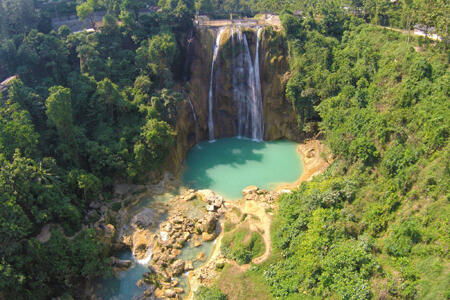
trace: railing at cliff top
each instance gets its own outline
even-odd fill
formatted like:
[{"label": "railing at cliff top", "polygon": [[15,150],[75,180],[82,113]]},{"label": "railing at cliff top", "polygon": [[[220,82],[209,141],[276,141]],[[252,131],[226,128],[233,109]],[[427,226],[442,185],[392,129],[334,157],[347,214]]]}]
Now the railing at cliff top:
[{"label": "railing at cliff top", "polygon": [[231,20],[227,19],[217,20],[203,20],[199,19],[195,21],[196,26],[207,27],[221,27],[237,25],[238,26],[246,26],[250,27],[257,26],[281,26],[281,24],[278,18],[278,20],[257,19],[235,19]]}]

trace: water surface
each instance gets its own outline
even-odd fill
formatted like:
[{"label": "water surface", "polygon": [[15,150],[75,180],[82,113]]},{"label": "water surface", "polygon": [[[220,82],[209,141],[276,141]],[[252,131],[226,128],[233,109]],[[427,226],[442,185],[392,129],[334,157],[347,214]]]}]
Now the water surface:
[{"label": "water surface", "polygon": [[210,189],[229,199],[240,199],[242,189],[250,185],[255,185],[260,188],[271,189],[283,182],[293,182],[299,178],[303,171],[301,159],[296,150],[298,144],[288,141],[256,142],[248,139],[230,138],[223,138],[211,143],[207,141],[199,144],[189,151],[186,160],[186,168],[182,178],[184,184],[195,189]]},{"label": "water surface", "polygon": [[[142,275],[146,272],[148,272],[148,268],[145,266],[134,262],[132,266],[128,269],[119,272],[117,277],[105,278],[100,284],[96,293],[104,299],[119,300],[128,300],[140,295],[144,292],[144,289],[138,288],[136,284],[139,279],[142,279]],[[127,259],[133,261],[134,259],[130,250],[126,250],[117,255],[120,259]]]}]

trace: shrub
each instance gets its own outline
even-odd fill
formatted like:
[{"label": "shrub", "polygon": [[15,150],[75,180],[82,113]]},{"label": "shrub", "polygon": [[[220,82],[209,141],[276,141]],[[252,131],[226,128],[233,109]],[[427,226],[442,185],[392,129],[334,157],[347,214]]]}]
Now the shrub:
[{"label": "shrub", "polygon": [[219,288],[215,286],[213,287],[209,287],[201,286],[195,293],[195,299],[200,300],[227,300],[228,298]]},{"label": "shrub", "polygon": [[228,258],[234,259],[239,264],[245,264],[250,262],[254,258],[260,255],[264,252],[264,243],[262,238],[260,234],[256,232],[251,233],[245,228],[239,228],[236,232],[232,233],[227,233],[224,237],[222,241],[221,252]]},{"label": "shrub", "polygon": [[388,253],[396,257],[400,257],[407,256],[411,251],[413,245],[421,241],[421,234],[418,223],[416,219],[411,218],[406,221],[399,224],[395,226],[390,236],[385,243],[385,247]]}]

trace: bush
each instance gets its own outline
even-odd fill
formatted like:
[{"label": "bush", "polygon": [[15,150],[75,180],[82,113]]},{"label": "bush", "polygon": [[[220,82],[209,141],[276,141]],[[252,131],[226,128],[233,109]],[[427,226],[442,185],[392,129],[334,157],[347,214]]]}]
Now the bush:
[{"label": "bush", "polygon": [[122,203],[120,202],[114,202],[112,205],[112,209],[114,212],[118,212],[121,208],[122,207]]},{"label": "bush", "polygon": [[215,286],[213,287],[209,287],[201,286],[195,293],[195,299],[200,300],[227,300],[228,298],[219,288]]},{"label": "bush", "polygon": [[388,253],[396,257],[400,257],[407,256],[411,251],[413,245],[421,241],[421,234],[418,223],[416,219],[409,219],[405,222],[403,222],[395,226],[390,236],[385,243],[385,247]]},{"label": "bush", "polygon": [[245,264],[250,262],[253,258],[257,257],[263,253],[265,248],[263,240],[260,234],[256,232],[250,232],[245,228],[241,228],[234,232],[227,233],[224,237],[222,241],[221,250],[224,255],[228,258],[234,259],[239,264]]}]

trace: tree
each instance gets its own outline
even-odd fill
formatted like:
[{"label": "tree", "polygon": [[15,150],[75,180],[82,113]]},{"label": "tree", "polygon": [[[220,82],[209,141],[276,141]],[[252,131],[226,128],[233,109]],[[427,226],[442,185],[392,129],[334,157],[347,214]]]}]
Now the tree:
[{"label": "tree", "polygon": [[142,127],[141,136],[142,140],[145,145],[150,158],[152,164],[158,164],[166,154],[168,149],[173,143],[175,139],[176,134],[175,133],[166,122],[153,119],[149,119],[146,124]]},{"label": "tree", "polygon": [[55,126],[62,140],[70,141],[73,137],[74,131],[73,119],[72,114],[71,93],[70,89],[59,86],[55,86],[49,89],[50,94],[46,101],[46,106],[47,110],[46,112],[50,125]]},{"label": "tree", "polygon": [[119,106],[120,107],[122,100],[122,96],[121,96],[117,85],[113,83],[110,79],[106,78],[98,83],[97,86],[97,90],[95,94],[97,101],[101,104],[105,106],[110,115],[110,120],[114,122],[114,114]]},{"label": "tree", "polygon": [[79,20],[84,20],[88,18],[91,22],[92,28],[96,29],[96,25],[93,16],[95,9],[99,7],[99,5],[98,0],[87,0],[87,1],[80,4],[76,6],[77,16],[81,19]]},{"label": "tree", "polygon": [[33,124],[31,122],[29,114],[24,110],[20,108],[19,104],[8,102],[8,104],[4,106],[0,106],[0,157],[2,156],[7,159],[11,159],[17,149],[28,156],[33,157],[37,154],[37,146],[39,134],[35,132]]},{"label": "tree", "polygon": [[37,25],[37,17],[35,9],[33,0],[2,0],[0,3],[0,26],[2,26],[1,31],[6,37],[12,36],[18,34],[23,34],[27,33]]}]

